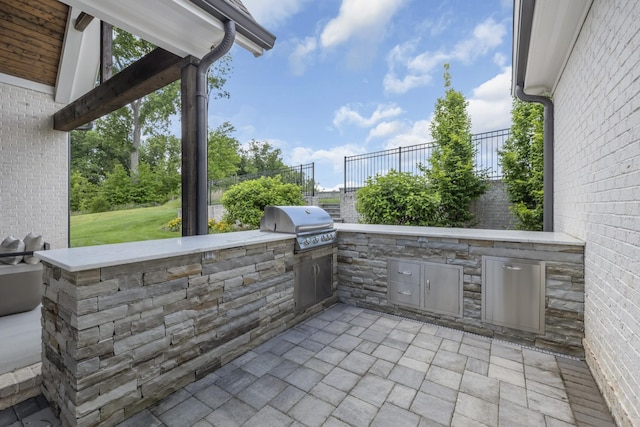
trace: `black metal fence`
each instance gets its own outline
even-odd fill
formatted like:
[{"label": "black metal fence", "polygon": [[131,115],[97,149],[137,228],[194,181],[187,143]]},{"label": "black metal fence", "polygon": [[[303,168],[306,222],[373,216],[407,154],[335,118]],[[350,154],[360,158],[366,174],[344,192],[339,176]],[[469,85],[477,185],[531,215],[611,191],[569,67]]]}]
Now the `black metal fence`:
[{"label": "black metal fence", "polygon": [[[421,173],[419,168],[421,164],[429,167],[429,160],[434,146],[433,142],[416,145],[346,157],[344,159],[344,192],[352,192],[365,185],[366,179],[377,174],[382,175],[393,169],[400,172]],[[475,159],[476,171],[484,171],[489,179],[496,180],[502,178],[502,170],[498,156],[498,151],[510,136],[510,129],[504,129],[472,135],[472,140],[476,148],[476,154]]]},{"label": "black metal fence", "polygon": [[238,183],[249,180],[257,179],[261,177],[272,177],[277,175],[281,176],[283,182],[288,183],[292,183],[300,186],[304,196],[315,196],[315,190],[314,163],[309,163],[276,170],[258,172],[254,174],[236,175],[216,180],[208,180],[208,203],[212,205],[216,192],[222,192],[228,189],[232,186]]}]

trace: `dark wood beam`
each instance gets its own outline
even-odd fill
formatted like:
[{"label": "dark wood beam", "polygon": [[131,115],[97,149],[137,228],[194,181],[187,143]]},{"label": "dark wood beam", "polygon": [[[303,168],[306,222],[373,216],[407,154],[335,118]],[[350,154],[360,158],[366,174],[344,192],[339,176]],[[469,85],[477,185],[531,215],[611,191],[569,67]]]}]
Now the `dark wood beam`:
[{"label": "dark wood beam", "polygon": [[78,16],[75,21],[74,28],[79,31],[83,32],[90,23],[91,23],[94,18],[93,16],[88,14],[84,12],[81,12]]},{"label": "dark wood beam", "polygon": [[54,114],[54,130],[69,131],[118,109],[180,78],[183,58],[160,48],[159,47],[108,80]]},{"label": "dark wood beam", "polygon": [[101,58],[100,81],[103,83],[112,77],[113,61],[113,29],[112,25],[105,22],[101,22]]},{"label": "dark wood beam", "polygon": [[193,57],[187,57],[181,73],[181,90],[182,162],[181,170],[182,180],[182,236],[197,236],[197,165],[198,161],[197,154],[197,132],[196,89],[198,59]]}]

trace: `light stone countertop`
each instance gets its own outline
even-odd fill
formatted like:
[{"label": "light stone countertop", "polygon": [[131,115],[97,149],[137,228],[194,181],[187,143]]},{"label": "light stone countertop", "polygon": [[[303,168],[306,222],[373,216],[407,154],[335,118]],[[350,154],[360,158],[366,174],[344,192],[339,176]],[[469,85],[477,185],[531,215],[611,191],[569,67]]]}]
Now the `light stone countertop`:
[{"label": "light stone countertop", "polygon": [[217,250],[291,239],[293,245],[294,236],[290,234],[265,232],[257,230],[246,231],[153,240],[71,248],[38,251],[34,254],[41,259],[65,270],[73,272],[126,264]]},{"label": "light stone countertop", "polygon": [[361,233],[367,233],[383,235],[392,235],[396,236],[400,235],[430,237],[459,239],[503,241],[507,242],[530,243],[577,246],[584,246],[585,242],[565,233],[510,230],[475,229],[465,228],[427,227],[413,226],[391,225],[357,224],[351,223],[337,223],[333,225],[339,231]]}]

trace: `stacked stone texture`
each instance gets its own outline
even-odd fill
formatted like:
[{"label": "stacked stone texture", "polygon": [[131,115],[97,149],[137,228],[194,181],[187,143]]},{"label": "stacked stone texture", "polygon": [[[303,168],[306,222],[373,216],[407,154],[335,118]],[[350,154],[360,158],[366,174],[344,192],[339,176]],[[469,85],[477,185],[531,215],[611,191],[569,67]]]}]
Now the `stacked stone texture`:
[{"label": "stacked stone texture", "polygon": [[[584,281],[583,246],[573,246],[447,238],[367,234],[341,231],[338,252],[338,295],[340,300],[349,304],[435,323],[479,334],[513,341],[551,351],[583,357],[582,339],[584,335]],[[544,336],[482,322],[482,255],[544,261],[546,268],[546,289],[545,308],[546,326]],[[390,258],[425,261],[463,266],[463,297],[464,310],[463,317],[459,318],[391,304],[387,298],[387,265]]]},{"label": "stacked stone texture", "polygon": [[[65,425],[80,426],[116,424],[190,383],[201,378],[262,342],[336,301],[334,297],[294,317],[293,282],[293,265],[301,256],[293,254],[292,241],[282,241],[91,270],[71,273],[45,263],[45,281],[43,301],[43,391]],[[335,248],[327,248],[311,256],[335,253]]]}]

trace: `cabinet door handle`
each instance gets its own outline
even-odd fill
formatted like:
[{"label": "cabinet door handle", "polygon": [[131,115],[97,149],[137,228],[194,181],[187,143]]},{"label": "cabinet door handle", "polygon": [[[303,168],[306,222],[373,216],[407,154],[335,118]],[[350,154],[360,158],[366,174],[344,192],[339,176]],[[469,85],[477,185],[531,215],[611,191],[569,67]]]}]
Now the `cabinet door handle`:
[{"label": "cabinet door handle", "polygon": [[426,284],[427,292],[430,292],[430,280],[426,280]]},{"label": "cabinet door handle", "polygon": [[412,272],[402,271],[398,271],[398,274],[402,275],[406,275],[411,276],[412,274]]},{"label": "cabinet door handle", "polygon": [[505,269],[512,271],[521,271],[522,269],[521,267],[517,267],[509,265],[502,265],[502,268]]},{"label": "cabinet door handle", "polygon": [[398,291],[396,292],[402,295],[410,296],[411,295],[411,291]]}]

